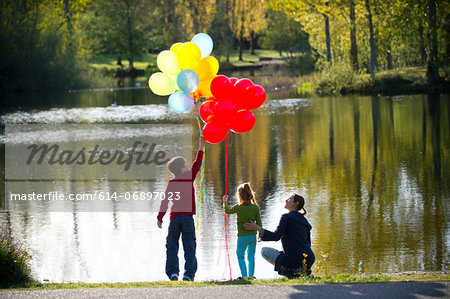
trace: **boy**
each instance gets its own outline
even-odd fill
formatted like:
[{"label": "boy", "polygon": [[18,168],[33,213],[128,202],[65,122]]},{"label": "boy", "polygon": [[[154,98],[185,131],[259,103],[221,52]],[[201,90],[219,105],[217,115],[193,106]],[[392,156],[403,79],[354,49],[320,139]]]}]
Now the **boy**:
[{"label": "boy", "polygon": [[170,280],[178,280],[179,270],[178,254],[180,233],[182,235],[182,239],[185,261],[185,272],[183,278],[186,281],[193,281],[197,270],[197,260],[195,255],[196,245],[195,229],[193,216],[196,212],[195,191],[193,184],[202,164],[203,154],[203,149],[205,142],[204,138],[200,135],[199,148],[196,158],[190,170],[183,157],[175,157],[168,162],[168,167],[170,171],[175,177],[169,181],[165,193],[165,199],[161,201],[160,211],[157,217],[157,226],[162,229],[162,220],[167,210],[170,199],[173,203],[170,214],[170,221],[166,243],[166,273]]}]

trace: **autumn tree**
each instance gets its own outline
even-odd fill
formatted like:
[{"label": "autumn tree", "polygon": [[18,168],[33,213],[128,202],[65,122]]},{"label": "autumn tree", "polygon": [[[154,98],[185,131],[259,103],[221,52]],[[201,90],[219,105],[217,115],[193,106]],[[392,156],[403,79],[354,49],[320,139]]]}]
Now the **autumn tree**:
[{"label": "autumn tree", "polygon": [[266,27],[267,23],[264,6],[262,2],[257,0],[231,0],[229,14],[229,24],[234,36],[238,41],[239,60],[242,60],[243,49],[245,40],[250,41],[251,47],[251,52],[253,52],[254,41],[257,35]]},{"label": "autumn tree", "polygon": [[[331,47],[330,19],[333,11],[331,1],[327,0],[312,1],[306,0],[269,0],[267,3],[268,6],[276,10],[283,11],[304,25],[304,29],[312,38],[311,42],[315,48],[317,48],[320,52],[324,53],[329,62],[332,60]],[[323,34],[316,34],[322,30]],[[319,37],[324,36],[323,40]],[[325,47],[322,46],[324,43]]]}]

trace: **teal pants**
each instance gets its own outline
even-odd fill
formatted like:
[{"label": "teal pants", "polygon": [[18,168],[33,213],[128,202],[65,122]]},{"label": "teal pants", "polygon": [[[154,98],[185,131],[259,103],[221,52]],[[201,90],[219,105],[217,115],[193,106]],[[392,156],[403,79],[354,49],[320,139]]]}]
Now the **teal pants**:
[{"label": "teal pants", "polygon": [[[255,262],[256,238],[256,234],[249,236],[238,236],[237,247],[236,252],[241,273],[242,277],[247,277],[252,278],[254,274]],[[248,277],[247,274],[247,269],[245,261],[245,251],[247,251],[248,269]]]}]

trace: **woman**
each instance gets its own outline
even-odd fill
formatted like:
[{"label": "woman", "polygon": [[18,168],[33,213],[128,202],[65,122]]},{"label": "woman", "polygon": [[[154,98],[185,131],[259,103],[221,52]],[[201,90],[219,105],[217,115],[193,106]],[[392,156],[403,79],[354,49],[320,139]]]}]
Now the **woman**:
[{"label": "woman", "polygon": [[307,212],[304,208],[305,201],[303,197],[294,193],[285,202],[285,208],[290,212],[282,216],[276,231],[272,232],[263,228],[255,223],[245,223],[244,226],[247,230],[258,230],[261,240],[266,241],[277,241],[281,239],[283,248],[283,251],[280,252],[275,249],[266,247],[262,248],[261,253],[264,258],[275,266],[275,271],[282,275],[292,278],[296,277],[302,274],[310,275],[312,266],[315,260],[315,256],[311,248],[310,231],[312,227],[304,216]]}]

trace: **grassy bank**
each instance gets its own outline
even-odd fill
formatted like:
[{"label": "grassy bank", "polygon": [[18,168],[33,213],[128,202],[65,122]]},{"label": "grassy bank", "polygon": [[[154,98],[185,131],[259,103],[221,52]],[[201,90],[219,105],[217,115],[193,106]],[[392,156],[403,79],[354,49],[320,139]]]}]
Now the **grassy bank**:
[{"label": "grassy bank", "polygon": [[[255,83],[261,84],[267,90],[276,90],[282,88],[289,88],[297,85],[298,94],[306,96],[313,95],[378,94],[388,95],[424,93],[428,91],[425,67],[407,67],[391,70],[376,71],[375,82],[371,82],[370,74],[363,71],[353,71],[350,66],[344,63],[329,64],[325,62],[319,62],[314,73],[308,75],[278,74],[269,78],[256,78]],[[131,74],[128,69],[128,60],[122,60],[122,66],[117,65],[116,57],[107,55],[94,58],[88,61],[91,68],[106,80],[118,76],[136,76],[143,80],[147,79],[152,73],[160,71],[156,65],[157,54],[145,54],[138,61],[134,62],[135,71]],[[244,51],[243,61],[238,61],[238,51],[232,52],[227,63],[224,56],[220,58],[220,68],[219,73],[251,66],[277,62],[282,64],[287,62],[286,57],[273,50],[256,50],[254,56]],[[448,92],[450,85],[450,67],[445,67],[440,69],[440,74],[443,79],[441,91]]]},{"label": "grassy bank", "polygon": [[[226,57],[217,57],[213,55],[215,57],[219,60],[221,70],[228,70],[237,67],[250,66],[254,64],[255,62],[266,59],[283,59],[287,57],[283,56],[280,56],[278,52],[273,50],[255,50],[255,55],[251,55],[247,52],[243,54],[243,60],[239,61],[237,51],[232,51],[228,62],[226,61]],[[129,61],[125,59],[121,61],[122,65],[117,65],[117,57],[113,55],[104,55],[95,57],[88,60],[89,65],[95,70],[103,72],[106,75],[116,75],[121,72],[126,73],[129,68]],[[134,68],[136,69],[138,74],[144,73],[148,77],[151,73],[161,71],[157,68],[156,61],[158,53],[154,53],[152,54],[148,53],[143,55],[133,63]]]},{"label": "grassy bank", "polygon": [[450,274],[442,272],[409,272],[407,273],[362,275],[364,274],[343,274],[331,276],[319,276],[303,277],[296,279],[290,279],[285,278],[265,280],[254,280],[210,281],[199,282],[169,281],[143,282],[121,283],[47,283],[31,282],[24,286],[18,287],[14,287],[11,289],[67,289],[100,288],[124,288],[147,287],[199,287],[216,286],[239,285],[313,285],[335,283],[370,283],[412,281],[450,281]]}]

